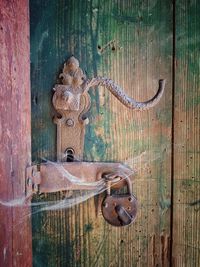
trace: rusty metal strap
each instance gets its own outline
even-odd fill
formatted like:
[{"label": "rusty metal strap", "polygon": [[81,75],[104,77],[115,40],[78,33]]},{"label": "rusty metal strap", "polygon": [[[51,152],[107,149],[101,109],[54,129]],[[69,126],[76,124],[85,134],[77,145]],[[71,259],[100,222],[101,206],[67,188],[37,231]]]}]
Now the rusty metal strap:
[{"label": "rusty metal strap", "polygon": [[98,186],[100,182],[105,182],[108,176],[113,178],[120,177],[121,181],[119,181],[115,187],[121,187],[123,182],[123,178],[129,177],[133,175],[133,171],[127,167],[119,163],[114,163],[74,162],[59,163],[57,162],[46,162],[48,163],[43,163],[39,166],[35,165],[27,168],[27,183],[26,187],[28,196],[34,193],[46,193],[63,191],[68,190],[91,190]]}]

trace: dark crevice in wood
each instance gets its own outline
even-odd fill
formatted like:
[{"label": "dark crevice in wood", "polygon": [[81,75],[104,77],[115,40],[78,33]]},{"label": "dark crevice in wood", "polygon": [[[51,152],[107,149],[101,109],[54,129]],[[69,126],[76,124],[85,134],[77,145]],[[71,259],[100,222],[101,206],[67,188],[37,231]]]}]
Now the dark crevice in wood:
[{"label": "dark crevice in wood", "polygon": [[176,66],[176,19],[176,0],[173,0],[173,37],[172,64],[172,111],[171,109],[172,114],[172,118],[171,137],[171,205],[170,224],[170,266],[174,265],[173,264],[173,257],[172,253],[173,247],[173,222],[174,194],[174,123],[175,105],[174,107],[175,101],[175,84],[176,72],[175,74]]}]

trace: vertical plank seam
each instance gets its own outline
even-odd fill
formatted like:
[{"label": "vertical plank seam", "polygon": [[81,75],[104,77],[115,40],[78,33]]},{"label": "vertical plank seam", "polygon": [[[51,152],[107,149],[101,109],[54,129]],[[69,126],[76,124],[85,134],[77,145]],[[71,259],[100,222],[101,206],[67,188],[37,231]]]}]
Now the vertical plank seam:
[{"label": "vertical plank seam", "polygon": [[173,222],[174,216],[173,218],[174,206],[174,135],[175,137],[174,130],[174,125],[175,105],[174,107],[175,101],[175,85],[176,72],[175,74],[176,66],[176,18],[176,0],[173,0],[172,4],[173,6],[173,37],[172,60],[172,117],[171,136],[171,203],[170,222],[170,255],[169,263],[170,261],[170,266],[173,266]]}]

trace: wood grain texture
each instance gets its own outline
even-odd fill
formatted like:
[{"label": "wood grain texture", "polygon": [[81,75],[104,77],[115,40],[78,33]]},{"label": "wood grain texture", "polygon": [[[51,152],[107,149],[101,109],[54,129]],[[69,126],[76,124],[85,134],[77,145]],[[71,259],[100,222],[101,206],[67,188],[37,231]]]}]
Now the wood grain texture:
[{"label": "wood grain texture", "polygon": [[[24,0],[20,1],[3,1],[0,1],[0,84],[0,115],[1,113],[0,127],[0,200],[5,202],[20,199],[25,197],[25,174],[26,166],[31,163],[31,134],[30,121],[31,117],[30,104],[30,81],[29,38],[29,24],[28,1]],[[32,250],[31,227],[31,222],[28,216],[31,212],[29,208],[19,207],[7,207],[0,204],[0,267],[15,267],[27,267],[32,265]]]},{"label": "wood grain texture", "polygon": [[[52,89],[65,60],[72,54],[78,58],[82,67],[86,72],[88,77],[100,75],[109,77],[126,89],[127,94],[138,100],[144,101],[155,94],[158,79],[166,78],[167,82],[165,94],[160,103],[153,110],[142,112],[131,111],[124,107],[107,91],[101,88],[91,91],[92,105],[90,113],[90,123],[87,127],[84,152],[84,160],[93,161],[115,161],[124,163],[137,170],[133,185],[134,192],[137,196],[140,206],[137,220],[134,225],[124,228],[113,228],[105,222],[101,214],[100,207],[102,196],[96,197],[67,210],[50,211],[43,213],[38,213],[32,216],[33,228],[33,244],[34,266],[86,266],[90,267],[143,266],[169,266],[170,222],[171,176],[171,118],[172,28],[172,8],[171,1],[140,1],[136,0],[118,1],[101,1],[97,0],[85,1],[72,0],[66,1],[30,1],[31,19],[32,121],[32,149],[34,162],[40,162],[42,157],[52,160],[56,160],[56,128],[52,122],[53,110],[51,103]],[[61,198],[60,194],[52,194],[37,200],[53,200]]]},{"label": "wood grain texture", "polygon": [[180,0],[176,2],[176,51],[175,94],[174,141],[174,192],[173,225],[173,266],[189,267],[196,266],[200,266],[200,176],[200,87],[200,71],[199,60],[200,48],[199,44],[200,32],[200,8],[199,1],[186,1]]}]

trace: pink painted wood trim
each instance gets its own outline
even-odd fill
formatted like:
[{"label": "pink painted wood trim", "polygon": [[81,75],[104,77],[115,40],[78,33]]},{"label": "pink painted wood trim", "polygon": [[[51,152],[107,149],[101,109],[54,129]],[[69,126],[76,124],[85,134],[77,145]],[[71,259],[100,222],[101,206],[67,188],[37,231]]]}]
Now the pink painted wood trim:
[{"label": "pink painted wood trim", "polygon": [[[9,0],[1,0],[0,3],[0,200],[5,201],[21,198],[25,196],[25,169],[31,162],[31,129],[30,88],[30,61],[29,56],[30,52],[29,45],[29,2],[26,0]],[[31,226],[30,213],[30,209],[22,207],[6,207],[0,203],[0,266],[13,267],[13,266],[28,267],[32,266],[32,241]]]}]

